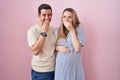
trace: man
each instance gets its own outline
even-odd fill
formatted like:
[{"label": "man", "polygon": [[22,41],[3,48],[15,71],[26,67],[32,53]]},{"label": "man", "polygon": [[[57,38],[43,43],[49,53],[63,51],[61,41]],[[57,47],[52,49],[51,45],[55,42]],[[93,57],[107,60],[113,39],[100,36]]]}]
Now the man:
[{"label": "man", "polygon": [[55,46],[55,42],[56,40],[54,34],[54,29],[50,26],[50,22],[52,17],[52,10],[50,5],[46,4],[41,4],[38,9],[38,13],[39,23],[31,27],[30,28],[28,31],[27,36],[28,40],[28,44],[33,55],[32,62],[32,71],[31,69],[32,75],[32,80],[54,80],[54,74],[55,58],[54,50]]}]

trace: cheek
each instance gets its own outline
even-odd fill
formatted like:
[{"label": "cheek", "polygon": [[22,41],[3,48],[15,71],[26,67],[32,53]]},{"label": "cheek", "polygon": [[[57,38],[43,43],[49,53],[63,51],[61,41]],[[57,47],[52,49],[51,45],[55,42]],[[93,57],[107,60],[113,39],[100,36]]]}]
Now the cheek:
[{"label": "cheek", "polygon": [[72,23],[72,19],[67,20],[71,23]]},{"label": "cheek", "polygon": [[42,16],[38,18],[41,20],[42,22],[45,18]]},{"label": "cheek", "polygon": [[44,18],[46,17],[41,17],[42,20],[46,19]]},{"label": "cheek", "polygon": [[52,18],[52,16],[49,16],[50,21]]},{"label": "cheek", "polygon": [[45,18],[42,16],[40,16],[39,19],[43,20]]},{"label": "cheek", "polygon": [[49,17],[48,20],[51,21],[52,17]]},{"label": "cheek", "polygon": [[65,21],[65,18],[62,18],[63,21]]}]

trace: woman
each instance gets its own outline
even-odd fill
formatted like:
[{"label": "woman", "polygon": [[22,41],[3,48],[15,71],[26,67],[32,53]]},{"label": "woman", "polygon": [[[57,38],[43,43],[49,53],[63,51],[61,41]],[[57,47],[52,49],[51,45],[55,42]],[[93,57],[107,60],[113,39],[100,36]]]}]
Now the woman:
[{"label": "woman", "polygon": [[56,31],[57,39],[56,48],[55,48],[57,52],[56,61],[55,76],[55,80],[84,80],[84,73],[82,65],[82,62],[81,47],[84,46],[84,41],[83,30],[78,18],[78,17],[74,9],[70,8],[66,8],[63,12],[63,15],[62,16],[60,28],[57,30]]}]

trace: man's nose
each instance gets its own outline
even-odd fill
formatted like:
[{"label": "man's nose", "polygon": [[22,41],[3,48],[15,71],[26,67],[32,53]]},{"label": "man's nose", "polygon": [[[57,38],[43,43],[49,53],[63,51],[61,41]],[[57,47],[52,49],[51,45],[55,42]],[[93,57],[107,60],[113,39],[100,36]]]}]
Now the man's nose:
[{"label": "man's nose", "polygon": [[48,19],[50,17],[46,15],[45,18],[46,19]]}]

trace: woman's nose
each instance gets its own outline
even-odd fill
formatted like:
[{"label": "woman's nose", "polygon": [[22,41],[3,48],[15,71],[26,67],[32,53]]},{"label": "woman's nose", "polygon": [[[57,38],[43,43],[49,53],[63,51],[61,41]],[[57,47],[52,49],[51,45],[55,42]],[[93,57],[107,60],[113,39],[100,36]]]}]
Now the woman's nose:
[{"label": "woman's nose", "polygon": [[69,18],[66,18],[66,21],[69,21]]}]

